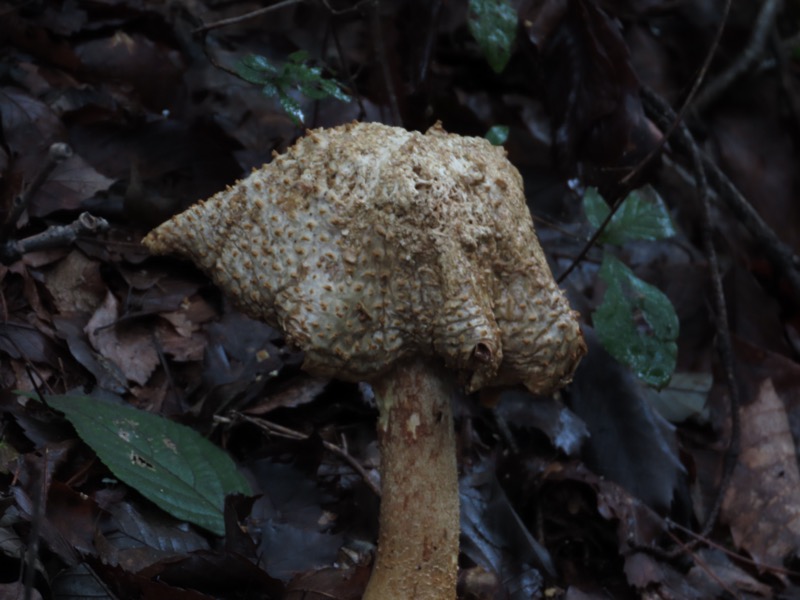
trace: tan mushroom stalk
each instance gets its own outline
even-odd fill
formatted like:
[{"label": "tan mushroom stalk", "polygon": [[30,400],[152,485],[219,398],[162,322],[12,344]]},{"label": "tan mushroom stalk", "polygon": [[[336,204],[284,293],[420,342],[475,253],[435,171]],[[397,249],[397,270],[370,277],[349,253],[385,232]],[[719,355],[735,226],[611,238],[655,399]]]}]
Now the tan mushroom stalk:
[{"label": "tan mushroom stalk", "polygon": [[289,342],[305,351],[304,368],[310,373],[372,383],[379,403],[382,493],[378,555],[365,597],[371,600],[455,599],[459,526],[457,475],[450,395],[459,386],[470,392],[486,386],[522,383],[535,393],[547,393],[567,383],[586,349],[575,316],[554,281],[536,237],[523,194],[521,177],[502,151],[482,139],[448,134],[437,124],[424,135],[378,124],[352,124],[310,132],[285,153],[228,189],[178,215],[149,234],[143,242],[155,253],[182,253],[204,269],[244,312],[283,330]]}]

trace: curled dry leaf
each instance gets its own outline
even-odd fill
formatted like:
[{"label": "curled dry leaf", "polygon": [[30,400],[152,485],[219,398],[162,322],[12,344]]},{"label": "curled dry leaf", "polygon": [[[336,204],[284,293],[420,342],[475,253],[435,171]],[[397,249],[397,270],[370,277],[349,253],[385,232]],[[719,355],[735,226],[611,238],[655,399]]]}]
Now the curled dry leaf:
[{"label": "curled dry leaf", "polygon": [[155,253],[178,252],[192,259],[249,314],[283,330],[291,342],[306,352],[304,368],[314,374],[352,380],[372,380],[405,356],[441,355],[448,367],[459,371],[469,391],[491,384],[524,382],[533,392],[545,393],[568,382],[585,348],[575,315],[554,281],[537,240],[523,194],[521,176],[505,157],[505,152],[482,139],[448,134],[437,124],[424,135],[378,124],[362,123],[311,132],[287,152],[242,181],[176,217],[147,236],[143,242]]}]

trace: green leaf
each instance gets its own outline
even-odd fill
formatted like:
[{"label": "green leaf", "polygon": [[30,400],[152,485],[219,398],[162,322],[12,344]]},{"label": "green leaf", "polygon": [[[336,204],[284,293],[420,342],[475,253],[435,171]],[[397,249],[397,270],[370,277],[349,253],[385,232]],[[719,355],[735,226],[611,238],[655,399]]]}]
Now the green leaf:
[{"label": "green leaf", "polygon": [[298,87],[301,94],[307,98],[314,100],[320,100],[330,96],[324,89],[320,82],[314,81],[309,82],[301,82]]},{"label": "green leaf", "polygon": [[[624,201],[599,238],[600,242],[618,245],[635,240],[656,240],[675,236],[675,231],[669,213],[662,199],[652,187],[647,187],[631,192]],[[595,228],[600,226],[610,211],[610,207],[595,188],[587,188],[583,200],[584,210],[588,220]]]},{"label": "green leaf", "polygon": [[506,142],[509,134],[509,127],[502,125],[495,125],[490,128],[486,134],[485,137],[492,145],[501,146]]},{"label": "green leaf", "polygon": [[658,289],[640,279],[626,266],[616,258],[606,253],[598,275],[609,285],[602,303],[594,312],[593,321],[599,339],[608,352],[618,360],[632,368],[641,380],[660,389],[668,383],[676,365],[677,349],[676,341],[679,329],[679,321],[670,300]]},{"label": "green leaf", "polygon": [[305,62],[309,57],[309,53],[304,50],[298,50],[288,55],[288,60],[293,63],[298,64]]},{"label": "green leaf", "polygon": [[329,96],[344,102],[351,102],[351,97],[342,90],[339,83],[337,81],[330,79],[322,79],[319,84],[322,90],[326,92]]},{"label": "green leaf", "polygon": [[269,97],[273,97],[277,96],[280,92],[280,88],[271,81],[266,81],[262,86],[261,90],[264,95]]},{"label": "green leaf", "polygon": [[302,50],[290,54],[280,70],[262,56],[253,55],[245,56],[237,65],[236,72],[242,79],[262,86],[262,92],[269,97],[277,97],[284,111],[299,125],[303,123],[304,117],[300,103],[289,95],[292,90],[297,90],[305,97],[312,100],[319,100],[330,97],[347,103],[352,99],[343,91],[338,81],[323,78],[322,68],[306,64],[308,53]]},{"label": "green leaf", "polygon": [[224,534],[223,508],[225,496],[233,493],[252,494],[250,487],[229,456],[219,448],[190,428],[155,415],[123,405],[118,405],[85,396],[47,396],[47,404],[64,413],[81,437],[117,477],[174,517],[199,525],[218,535]]},{"label": "green leaf", "polygon": [[279,93],[278,98],[283,109],[298,126],[304,122],[304,114],[300,105],[298,102],[284,93]]},{"label": "green leaf", "polygon": [[278,69],[268,61],[265,57],[256,55],[246,55],[236,66],[236,73],[243,79],[251,83],[261,85],[278,75]]},{"label": "green leaf", "polygon": [[470,0],[469,5],[470,13],[468,24],[471,33],[478,43],[488,63],[496,73],[502,72],[510,59],[512,46],[516,35],[518,17],[513,7],[505,0]]}]

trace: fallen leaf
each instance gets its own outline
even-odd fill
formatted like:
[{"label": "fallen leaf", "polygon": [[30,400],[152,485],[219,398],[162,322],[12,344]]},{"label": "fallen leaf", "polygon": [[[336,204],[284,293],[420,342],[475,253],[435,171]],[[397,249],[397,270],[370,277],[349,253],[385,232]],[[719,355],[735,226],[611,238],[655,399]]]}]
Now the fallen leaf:
[{"label": "fallen leaf", "polygon": [[113,180],[100,173],[96,169],[77,154],[73,154],[70,158],[57,165],[47,179],[31,198],[28,205],[28,213],[32,216],[43,217],[60,210],[75,210],[81,207],[83,202],[99,192],[105,191],[113,184]]},{"label": "fallen leaf", "polygon": [[119,317],[119,304],[114,295],[109,291],[103,303],[95,312],[87,324],[85,330],[91,343],[101,356],[115,364],[124,374],[128,380],[144,385],[159,363],[159,358],[151,335],[143,328],[133,328],[116,324]]},{"label": "fallen leaf", "polygon": [[44,279],[47,287],[59,312],[65,313],[75,311],[91,313],[100,305],[106,294],[107,287],[100,274],[100,262],[90,259],[78,250],[73,250],[52,268],[44,271]]},{"label": "fallen leaf", "polygon": [[727,488],[722,507],[721,519],[730,525],[735,545],[747,551],[761,568],[782,567],[786,558],[797,552],[800,535],[800,506],[797,501],[800,479],[795,450],[786,409],[770,379],[764,379],[753,401],[740,407],[741,435],[739,457],[730,483]]}]

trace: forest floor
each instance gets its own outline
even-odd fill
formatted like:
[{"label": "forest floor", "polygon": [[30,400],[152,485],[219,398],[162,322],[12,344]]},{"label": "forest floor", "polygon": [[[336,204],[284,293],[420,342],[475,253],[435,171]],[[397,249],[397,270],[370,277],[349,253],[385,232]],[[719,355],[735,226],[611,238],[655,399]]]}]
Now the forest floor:
[{"label": "forest floor", "polygon": [[[535,397],[520,388],[463,396],[456,405],[462,528],[458,595],[461,600],[544,598],[800,598],[800,4],[795,1],[727,2],[720,0],[555,0],[510,2],[516,12],[509,40],[492,41],[474,25],[476,10],[503,2],[291,0],[254,15],[262,2],[108,0],[0,1],[0,598],[360,598],[369,576],[379,525],[377,413],[369,386],[312,377],[302,371],[302,354],[285,344],[279,331],[240,314],[202,272],[176,257],[151,257],[140,241],[150,229],[200,199],[208,198],[286,150],[308,129],[371,120],[423,132],[439,120],[448,132],[482,137],[491,131],[521,173],[536,228],[551,267],[580,316],[590,350],[569,386],[555,397]],[[111,465],[69,406],[132,406],[192,428],[232,458],[255,495],[232,495],[205,525],[165,506]],[[678,335],[624,365],[598,320],[610,281],[600,268],[613,255],[640,281],[663,292],[679,319]],[[616,240],[599,234],[586,199],[597,191],[620,211]],[[646,306],[632,302],[628,324],[649,344],[658,332]],[[275,67],[259,86],[238,76],[248,55]],[[675,374],[662,390],[646,377],[662,359]],[[646,226],[631,206],[662,217]]]}]

